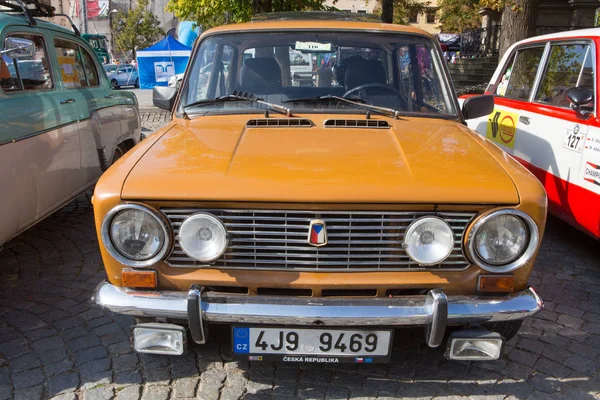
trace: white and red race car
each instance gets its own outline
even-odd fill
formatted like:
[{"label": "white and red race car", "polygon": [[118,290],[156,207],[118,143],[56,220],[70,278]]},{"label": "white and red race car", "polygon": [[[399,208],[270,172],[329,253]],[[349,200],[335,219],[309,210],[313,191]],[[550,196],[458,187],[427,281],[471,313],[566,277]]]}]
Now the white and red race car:
[{"label": "white and red race car", "polygon": [[600,69],[600,27],[533,37],[514,44],[502,58],[486,90],[486,94],[494,95],[495,109],[490,116],[469,120],[468,125],[509,153],[538,177],[547,191],[550,212],[600,240],[600,102],[598,95],[600,84],[598,73]]}]

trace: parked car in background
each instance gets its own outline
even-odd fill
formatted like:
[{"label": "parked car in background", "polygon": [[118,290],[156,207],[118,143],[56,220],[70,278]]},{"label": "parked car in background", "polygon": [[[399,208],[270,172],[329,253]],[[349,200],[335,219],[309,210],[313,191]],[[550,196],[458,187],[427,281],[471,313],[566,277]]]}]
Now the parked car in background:
[{"label": "parked car in background", "polygon": [[[110,311],[136,316],[132,344],[137,352],[173,355],[183,354],[189,332],[195,343],[205,343],[210,324],[232,324],[232,356],[249,361],[352,363],[388,362],[395,328],[422,326],[428,346],[440,346],[448,335],[447,358],[458,360],[491,360],[499,357],[503,342],[516,334],[523,319],[542,309],[542,299],[527,284],[545,227],[546,195],[538,180],[521,165],[465,126],[465,119],[488,115],[494,107],[491,95],[469,98],[460,111],[437,42],[431,35],[414,27],[351,20],[350,14],[284,13],[269,21],[223,26],[204,32],[197,41],[181,88],[154,87],[154,105],[172,111],[172,122],[149,137],[99,180],[94,193],[94,215],[108,280],[97,287],[92,301]],[[336,80],[317,79],[298,87],[292,83],[289,52],[328,60],[336,56]]]},{"label": "parked car in background", "polygon": [[106,72],[112,89],[118,89],[123,86],[133,86],[139,89],[139,76],[137,67],[127,64],[108,64],[103,66]]},{"label": "parked car in background", "polygon": [[16,13],[23,12],[17,3],[12,15],[0,10],[0,171],[0,186],[4,192],[0,202],[0,245],[27,229],[94,185],[98,176],[140,140],[141,131],[137,101],[131,92],[113,92],[100,64],[89,44],[70,31],[56,25]]},{"label": "parked car in background", "polygon": [[600,27],[558,33],[530,38],[515,44],[506,52],[488,86],[486,93],[493,95],[495,99],[495,110],[488,116],[470,120],[469,125],[514,157],[536,175],[547,191],[550,212],[594,237],[600,239],[600,103],[598,97],[600,80],[597,69],[600,64]]}]

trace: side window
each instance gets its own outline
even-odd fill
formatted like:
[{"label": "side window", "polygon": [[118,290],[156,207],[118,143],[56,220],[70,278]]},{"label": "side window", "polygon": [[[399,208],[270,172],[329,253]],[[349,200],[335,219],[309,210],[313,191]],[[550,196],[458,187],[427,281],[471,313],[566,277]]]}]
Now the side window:
[{"label": "side window", "polygon": [[[433,52],[433,48],[421,45],[408,45],[399,47],[398,52],[398,60],[400,76],[399,84],[401,93],[406,93],[408,106],[408,110],[422,112],[436,112],[447,113],[448,95],[443,89],[443,85],[439,80],[439,74],[434,71],[440,71],[443,69],[438,64]],[[420,93],[423,98],[418,98]]]},{"label": "side window", "polygon": [[89,86],[99,86],[99,79],[97,70],[94,61],[92,57],[85,49],[81,48],[81,52],[83,55],[83,63],[85,72]]},{"label": "side window", "polygon": [[575,87],[584,87],[594,92],[593,73],[591,47],[587,44],[561,44],[551,46],[550,53],[543,77],[541,81],[539,90],[535,97],[536,101],[542,102],[561,107],[569,107],[570,103],[563,94],[570,88]]},{"label": "side window", "polygon": [[87,83],[82,60],[79,50],[79,47],[76,43],[56,38],[54,40],[54,46],[56,51],[58,63],[60,67],[60,71],[63,82],[66,88],[78,88],[88,86]]},{"label": "side window", "polygon": [[35,35],[19,34],[11,34],[10,37],[17,37],[33,41],[36,48],[35,55],[32,57],[12,59],[9,54],[0,55],[0,86],[4,92],[8,92],[42,90],[52,89],[54,84],[50,68],[50,64],[43,37]]},{"label": "side window", "polygon": [[516,54],[512,58],[502,76],[501,81],[498,85],[495,94],[504,97],[519,100],[528,100],[534,85],[535,79],[542,55],[544,51],[544,47],[536,47],[518,50]]}]

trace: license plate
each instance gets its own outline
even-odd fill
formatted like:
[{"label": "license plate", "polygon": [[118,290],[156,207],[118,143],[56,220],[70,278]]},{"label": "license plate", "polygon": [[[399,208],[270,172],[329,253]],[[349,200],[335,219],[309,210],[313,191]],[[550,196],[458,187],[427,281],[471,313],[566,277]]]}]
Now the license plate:
[{"label": "license plate", "polygon": [[385,362],[389,361],[392,336],[392,330],[365,330],[293,328],[233,326],[232,331],[233,353],[236,358],[243,358],[252,361],[260,361],[275,360],[287,362],[303,362],[336,363],[344,362],[365,363]]}]

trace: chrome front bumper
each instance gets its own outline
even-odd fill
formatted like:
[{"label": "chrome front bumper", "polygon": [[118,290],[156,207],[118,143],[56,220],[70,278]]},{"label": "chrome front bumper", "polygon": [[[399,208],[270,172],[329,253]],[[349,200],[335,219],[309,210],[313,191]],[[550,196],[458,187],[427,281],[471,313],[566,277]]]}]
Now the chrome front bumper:
[{"label": "chrome front bumper", "polygon": [[92,302],[115,313],[142,317],[165,318],[187,320],[195,341],[201,343],[204,339],[204,321],[228,323],[327,326],[427,326],[427,339],[430,346],[434,347],[441,344],[447,325],[473,324],[521,319],[531,316],[543,308],[543,301],[531,287],[521,292],[501,295],[446,296],[441,289],[431,290],[427,295],[386,298],[322,298],[300,297],[254,296],[205,292],[198,286],[194,286],[187,292],[151,291],[133,290],[115,286],[107,282],[101,282],[93,293]]}]

